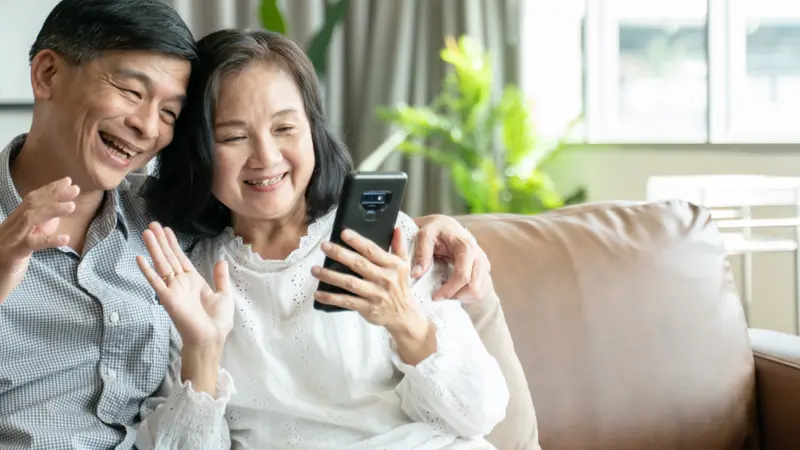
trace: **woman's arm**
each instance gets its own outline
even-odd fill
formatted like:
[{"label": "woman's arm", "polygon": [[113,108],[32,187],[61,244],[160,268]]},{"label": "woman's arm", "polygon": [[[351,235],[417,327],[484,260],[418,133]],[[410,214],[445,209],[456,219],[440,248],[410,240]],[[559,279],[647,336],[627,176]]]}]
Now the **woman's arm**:
[{"label": "woman's arm", "polygon": [[443,268],[437,265],[423,277],[416,281],[412,287],[430,324],[430,332],[425,338],[433,342],[433,350],[420,360],[421,354],[412,352],[421,345],[408,342],[414,341],[393,339],[396,352],[393,358],[394,365],[405,375],[395,390],[402,400],[402,409],[414,420],[433,424],[459,436],[470,438],[487,435],[504,417],[509,398],[509,393],[506,381],[496,360],[488,352],[479,337],[468,315],[459,302],[453,300],[431,301],[431,295],[441,283]]},{"label": "woman's arm", "polygon": [[[231,376],[223,369],[219,368],[215,383],[205,374],[193,384],[193,370],[183,368],[178,333],[173,330],[173,336],[170,348],[170,365],[158,396],[145,400],[141,408],[142,422],[138,425],[135,446],[140,450],[181,450],[185,449],[210,450],[230,449],[229,429],[224,414],[227,403],[235,392]],[[215,389],[195,390],[197,384],[216,384]]]},{"label": "woman's arm", "polygon": [[149,400],[143,406],[141,414],[143,420],[139,427],[136,444],[139,449],[177,450],[190,449],[213,450],[230,448],[229,432],[224,414],[226,405],[234,391],[233,383],[229,374],[218,367],[226,338],[233,326],[234,307],[230,292],[230,283],[227,265],[223,260],[213,265],[213,288],[196,269],[180,247],[174,233],[153,222],[142,236],[152,260],[152,267],[143,256],[137,256],[137,264],[174,324],[170,348],[170,366],[162,388],[161,398]]},{"label": "woman's arm", "polygon": [[445,277],[445,266],[438,265],[414,282],[407,250],[417,235],[417,227],[407,215],[401,213],[392,240],[392,255],[350,229],[343,231],[342,237],[352,250],[326,242],[321,245],[325,254],[355,271],[361,278],[314,266],[311,273],[321,281],[343,288],[350,293],[314,292],[315,299],[324,303],[356,311],[370,323],[384,327],[392,337],[395,366],[406,375],[396,389],[403,400],[403,409],[413,419],[434,424],[449,432],[465,437],[485,436],[504,416],[509,395],[506,383],[498,364],[485,348],[460,302],[449,300],[433,302],[432,295],[441,285]]}]

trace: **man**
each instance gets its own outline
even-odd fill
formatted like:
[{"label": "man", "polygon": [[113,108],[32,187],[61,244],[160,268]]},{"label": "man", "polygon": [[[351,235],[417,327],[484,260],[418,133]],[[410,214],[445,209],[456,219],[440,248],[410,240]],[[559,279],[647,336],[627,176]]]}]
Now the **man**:
[{"label": "man", "polygon": [[[136,265],[135,255],[147,255],[140,235],[150,222],[138,191],[146,177],[136,173],[170,142],[179,116],[195,53],[193,37],[177,13],[161,0],[63,0],[49,14],[30,52],[32,86],[35,100],[33,119],[29,132],[14,139],[0,155],[0,304],[0,449],[132,448],[141,401],[155,393],[166,374],[171,323]],[[416,263],[429,267],[435,247],[439,257],[454,259],[457,271],[440,293],[444,297],[478,291],[489,268],[485,258],[464,229],[451,219],[437,216],[420,219],[423,255]]]}]

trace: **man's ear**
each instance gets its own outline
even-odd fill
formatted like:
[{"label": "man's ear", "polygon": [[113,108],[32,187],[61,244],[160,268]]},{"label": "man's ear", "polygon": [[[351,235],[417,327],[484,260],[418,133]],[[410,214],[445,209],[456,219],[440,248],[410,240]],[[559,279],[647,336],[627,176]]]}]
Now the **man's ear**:
[{"label": "man's ear", "polygon": [[54,92],[54,88],[58,83],[63,76],[66,69],[66,62],[62,57],[52,50],[46,49],[36,54],[31,62],[31,83],[35,100],[39,101],[52,99]]}]

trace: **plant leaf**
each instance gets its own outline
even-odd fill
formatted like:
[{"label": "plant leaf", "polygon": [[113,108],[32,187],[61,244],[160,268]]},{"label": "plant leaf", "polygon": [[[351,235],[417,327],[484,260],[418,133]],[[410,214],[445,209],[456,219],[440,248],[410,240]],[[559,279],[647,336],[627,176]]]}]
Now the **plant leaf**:
[{"label": "plant leaf", "polygon": [[286,25],[282,14],[278,5],[278,0],[262,0],[260,7],[260,16],[261,24],[265,29],[285,35],[286,33]]},{"label": "plant leaf", "polygon": [[325,17],[323,25],[311,39],[306,50],[307,55],[311,61],[319,78],[324,78],[326,71],[326,66],[329,46],[335,28],[345,17],[349,7],[349,0],[326,1]]}]

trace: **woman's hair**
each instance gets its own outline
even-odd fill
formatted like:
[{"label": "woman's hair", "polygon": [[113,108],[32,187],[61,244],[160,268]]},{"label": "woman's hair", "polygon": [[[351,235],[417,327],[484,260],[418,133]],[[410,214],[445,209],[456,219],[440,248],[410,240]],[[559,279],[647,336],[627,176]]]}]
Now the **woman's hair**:
[{"label": "woman's hair", "polygon": [[301,93],[312,136],[315,166],[305,193],[307,221],[311,222],[328,212],[338,202],[345,177],[353,165],[349,150],[335,137],[326,124],[318,87],[318,81],[311,62],[298,44],[283,35],[265,30],[243,31],[230,29],[214,32],[197,42],[199,60],[194,64],[187,92],[187,103],[176,124],[174,140],[158,155],[154,177],[146,183],[143,194],[150,212],[156,220],[179,231],[197,237],[214,237],[231,225],[231,211],[214,197],[212,190],[215,141],[213,131],[215,110],[222,78],[228,74],[241,72],[254,63],[277,64],[292,76]]}]

